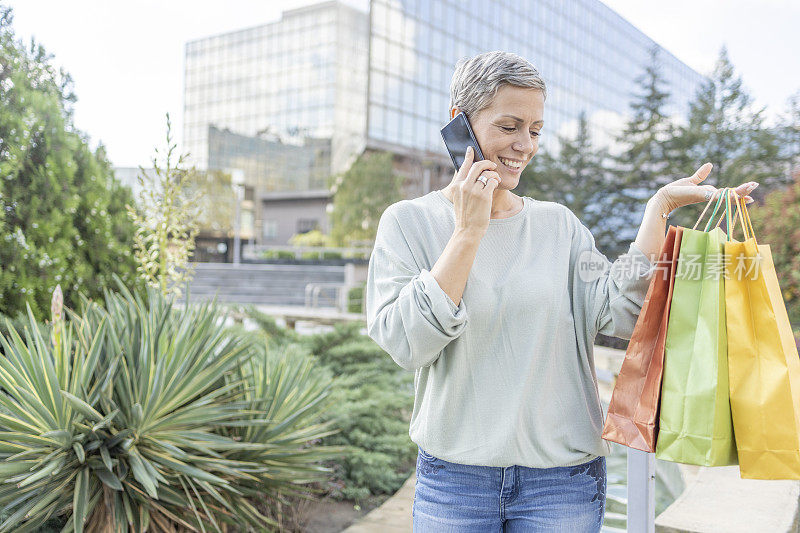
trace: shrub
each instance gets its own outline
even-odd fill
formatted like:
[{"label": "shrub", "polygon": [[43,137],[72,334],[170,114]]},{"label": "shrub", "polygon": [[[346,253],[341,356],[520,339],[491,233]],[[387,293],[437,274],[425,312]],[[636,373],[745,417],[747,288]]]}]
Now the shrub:
[{"label": "shrub", "polygon": [[12,25],[13,17],[7,1],[0,4],[0,141],[0,235],[0,313],[11,316],[25,313],[29,304],[38,320],[44,320],[52,287],[58,284],[75,290],[67,294],[69,306],[79,302],[70,298],[79,288],[91,297],[100,297],[116,272],[131,289],[141,283],[135,279],[136,262],[131,252],[136,227],[125,216],[125,204],[134,201],[130,189],[116,180],[103,146],[92,149],[86,136],[75,127],[71,111],[75,98],[71,76],[58,68],[52,58],[38,42],[17,39]]},{"label": "shrub", "polygon": [[229,526],[261,530],[278,528],[278,523],[256,508],[270,508],[269,496],[305,492],[303,484],[328,478],[329,470],[321,463],[342,454],[343,448],[309,445],[332,434],[331,423],[315,421],[330,407],[330,377],[313,371],[313,360],[298,349],[272,352],[262,338],[223,326],[213,303],[176,309],[156,290],[148,287],[146,295],[129,293],[117,279],[123,294],[106,293],[105,307],[84,299],[81,313],[69,312],[70,319],[48,340],[30,310],[23,338],[9,323],[9,337],[0,337],[6,357],[0,358],[0,502],[5,514],[0,531],[36,531],[54,516],[70,520],[65,530],[83,531],[85,524],[93,531],[172,531],[177,528],[221,531]]},{"label": "shrub", "polygon": [[333,384],[334,407],[330,412],[331,419],[342,432],[324,438],[322,442],[330,445],[345,446],[350,452],[342,459],[327,463],[333,470],[332,497],[359,500],[375,495],[395,493],[414,470],[417,448],[408,435],[408,427],[413,406],[413,374],[403,371],[373,340],[359,333],[362,323],[336,324],[332,332],[308,336],[302,340],[309,351],[317,356],[321,365],[329,369],[336,378]]},{"label": "shrub", "polygon": [[364,305],[364,300],[366,281],[359,286],[353,287],[348,291],[348,312],[355,313],[363,313]]},{"label": "shrub", "polygon": [[323,233],[318,228],[307,232],[293,235],[289,240],[289,244],[293,246],[304,247],[329,247],[333,246],[330,236]]}]

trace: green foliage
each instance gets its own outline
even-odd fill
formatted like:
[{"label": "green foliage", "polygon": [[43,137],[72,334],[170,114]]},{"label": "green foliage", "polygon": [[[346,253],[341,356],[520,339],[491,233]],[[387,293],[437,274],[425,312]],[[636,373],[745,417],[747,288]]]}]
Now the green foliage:
[{"label": "green foliage", "polygon": [[[715,166],[705,183],[718,187],[735,187],[748,181],[760,182],[759,194],[766,194],[775,187],[779,187],[785,183],[779,140],[774,131],[764,126],[764,109],[754,109],[753,101],[736,72],[728,57],[727,50],[723,47],[710,79],[699,89],[690,105],[688,124],[681,126],[673,140],[677,164],[684,169],[687,176],[708,160]],[[671,222],[677,225],[692,227],[700,211],[683,209],[674,213]]]},{"label": "green foliage", "polygon": [[798,173],[794,182],[785,188],[776,190],[767,195],[762,202],[748,208],[754,228],[756,239],[761,243],[769,243],[775,268],[791,323],[800,330],[800,173]]},{"label": "green foliage", "polygon": [[614,220],[618,227],[624,229],[625,240],[629,242],[635,239],[637,230],[642,218],[647,200],[655,194],[660,187],[690,174],[693,170],[676,166],[675,162],[681,159],[677,157],[674,139],[677,128],[665,111],[670,98],[670,92],[662,76],[658,47],[650,49],[650,60],[643,72],[636,80],[637,89],[629,106],[630,114],[622,131],[615,140],[621,151],[614,158],[614,172],[621,189],[619,197],[614,206]]},{"label": "green foliage", "polygon": [[378,222],[384,210],[390,205],[402,199],[402,178],[393,171],[393,155],[387,152],[364,152],[343,175],[333,177],[329,185],[334,194],[331,239],[339,247],[349,246],[353,241],[373,241],[376,235]]},{"label": "green foliage", "polygon": [[157,290],[148,286],[146,295],[129,293],[120,282],[121,294],[107,293],[104,307],[82,298],[82,311],[72,313],[59,334],[48,340],[30,312],[23,337],[12,327],[8,338],[0,338],[6,355],[0,360],[0,488],[0,504],[5,511],[0,531],[34,531],[51,518],[68,518],[66,530],[129,531],[189,529],[221,531],[229,526],[262,530],[277,528],[277,523],[258,510],[257,503],[270,507],[270,497],[301,492],[301,485],[326,479],[328,471],[321,463],[341,454],[341,448],[308,445],[332,434],[331,424],[317,420],[330,405],[330,375],[315,372],[313,361],[304,351],[269,351],[260,336],[242,334],[221,324],[214,303],[177,309]]},{"label": "green foliage", "polygon": [[323,233],[318,229],[315,229],[310,231],[293,235],[289,241],[289,245],[300,247],[335,247],[330,236]]},{"label": "green foliage", "polygon": [[342,252],[330,251],[322,252],[309,251],[300,253],[301,259],[308,260],[327,260],[342,259]]},{"label": "green foliage", "polygon": [[789,175],[796,179],[800,173],[800,89],[787,99],[787,106],[785,112],[781,114],[780,123],[778,132],[781,142],[781,146],[789,167]]},{"label": "green foliage", "polygon": [[266,250],[261,253],[261,257],[265,259],[295,259],[295,253],[291,251],[281,250]]},{"label": "green foliage", "polygon": [[[26,47],[14,37],[11,9],[0,6],[0,171],[0,313],[13,316],[24,312],[28,301],[36,318],[41,319],[46,315],[52,288],[58,284],[68,288],[70,295],[80,292],[97,299],[116,273],[131,288],[137,285],[134,273],[136,264],[130,250],[135,229],[125,216],[124,204],[131,201],[131,192],[116,182],[102,145],[92,152],[84,135],[73,127],[71,105],[75,100],[70,75],[53,67],[51,57],[35,41]],[[69,300],[68,305],[75,305],[78,301]]]},{"label": "green foliage", "polygon": [[139,200],[135,208],[130,204],[126,206],[130,218],[136,226],[135,241],[135,256],[138,263],[137,271],[147,284],[158,289],[164,294],[171,293],[181,295],[181,287],[191,276],[189,260],[195,245],[194,240],[199,228],[197,221],[200,209],[200,196],[190,193],[197,180],[194,169],[184,170],[183,163],[188,154],[176,155],[177,146],[172,139],[170,118],[167,113],[166,144],[161,164],[158,159],[159,149],[152,160],[155,176],[150,176],[141,166],[139,180],[142,187]]},{"label": "green foliage", "polygon": [[288,343],[299,342],[301,337],[294,331],[290,329],[280,327],[272,316],[268,315],[257,310],[256,306],[245,306],[239,310],[253,321],[261,332],[266,335],[268,340],[278,345],[284,345]]},{"label": "green foliage", "polygon": [[650,51],[650,61],[641,75],[636,79],[637,91],[629,105],[630,116],[616,142],[624,149],[614,160],[620,177],[628,187],[635,187],[645,201],[656,192],[658,188],[682,176],[675,176],[676,170],[672,168],[673,148],[669,142],[674,136],[676,127],[665,113],[665,108],[670,98],[670,93],[662,76],[658,47],[653,47]]},{"label": "green foliage", "polygon": [[620,230],[620,221],[610,216],[618,210],[623,197],[624,187],[615,178],[610,166],[610,157],[606,149],[594,147],[591,140],[585,113],[580,113],[576,138],[559,137],[558,150],[555,154],[544,153],[534,159],[533,165],[523,171],[522,183],[526,184],[521,193],[540,200],[553,201],[567,206],[594,235],[598,249],[607,255],[615,257],[626,250],[633,237]]},{"label": "green foliage", "polygon": [[214,235],[233,235],[233,223],[235,215],[236,198],[230,173],[214,169],[201,171],[194,170],[182,173],[184,179],[183,196],[187,198],[194,198],[197,206],[193,216],[199,233],[208,233]]},{"label": "green foliage", "polygon": [[417,448],[407,435],[413,404],[413,374],[401,370],[389,356],[368,337],[359,333],[363,323],[337,324],[332,332],[307,336],[301,340],[309,351],[317,356],[319,362],[336,376],[333,387],[334,407],[331,414],[341,432],[323,439],[323,443],[348,447],[348,454],[339,461],[329,463],[333,470],[332,497],[361,500],[371,495],[395,493],[414,470]]},{"label": "green foliage", "polygon": [[353,287],[348,291],[348,312],[355,313],[364,313],[364,302],[366,281],[359,286]]}]

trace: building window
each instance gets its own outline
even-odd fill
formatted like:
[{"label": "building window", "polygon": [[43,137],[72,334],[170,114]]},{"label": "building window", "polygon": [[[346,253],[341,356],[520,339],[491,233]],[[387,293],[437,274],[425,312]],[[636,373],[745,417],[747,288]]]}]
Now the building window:
[{"label": "building window", "polygon": [[297,219],[297,233],[305,233],[313,230],[318,228],[319,224],[318,219]]},{"label": "building window", "polygon": [[278,221],[273,219],[269,219],[264,221],[263,226],[263,240],[273,240],[277,238],[278,226]]}]

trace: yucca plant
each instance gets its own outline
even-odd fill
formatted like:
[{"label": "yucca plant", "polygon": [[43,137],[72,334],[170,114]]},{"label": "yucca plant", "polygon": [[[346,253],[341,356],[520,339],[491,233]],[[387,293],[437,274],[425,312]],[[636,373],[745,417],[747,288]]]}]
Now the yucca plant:
[{"label": "yucca plant", "polygon": [[[319,494],[326,491],[326,487],[318,488],[313,483],[329,477],[330,469],[322,466],[322,462],[330,460],[333,453],[345,454],[347,447],[318,446],[319,439],[336,433],[340,430],[331,428],[337,421],[320,422],[320,414],[331,412],[335,396],[331,393],[332,373],[317,368],[318,362],[299,344],[288,344],[270,348],[263,340],[255,346],[254,355],[239,367],[238,377],[245,386],[242,390],[242,396],[249,408],[244,421],[238,426],[226,429],[223,433],[236,441],[267,443],[270,447],[231,450],[227,458],[271,466],[269,479],[257,481],[243,480],[240,484],[240,490],[269,507],[272,514],[277,515],[282,504],[289,504],[284,496],[306,499],[312,494]],[[269,494],[269,498],[263,498],[263,494]]]},{"label": "yucca plant", "polygon": [[64,517],[64,531],[212,531],[276,529],[278,524],[257,509],[256,497],[292,490],[288,486],[326,478],[326,469],[308,463],[341,454],[341,448],[317,446],[312,452],[302,446],[304,439],[313,440],[331,433],[330,426],[315,424],[313,411],[325,403],[327,383],[312,375],[305,363],[293,370],[290,362],[272,365],[253,336],[238,335],[223,325],[214,303],[178,309],[154,287],[133,295],[119,282],[120,294],[106,292],[105,308],[84,298],[82,310],[60,326],[55,316],[50,340],[44,336],[30,311],[23,336],[9,324],[9,338],[0,337],[6,356],[0,358],[0,499],[3,518],[0,531],[35,531],[51,517]]}]

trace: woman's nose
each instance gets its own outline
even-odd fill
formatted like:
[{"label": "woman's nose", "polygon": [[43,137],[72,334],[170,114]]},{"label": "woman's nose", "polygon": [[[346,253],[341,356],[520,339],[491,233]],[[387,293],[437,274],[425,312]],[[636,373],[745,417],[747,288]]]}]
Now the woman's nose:
[{"label": "woman's nose", "polygon": [[512,147],[514,150],[525,153],[529,153],[533,151],[534,145],[533,141],[530,136],[531,135],[527,135],[522,139],[517,141]]}]

